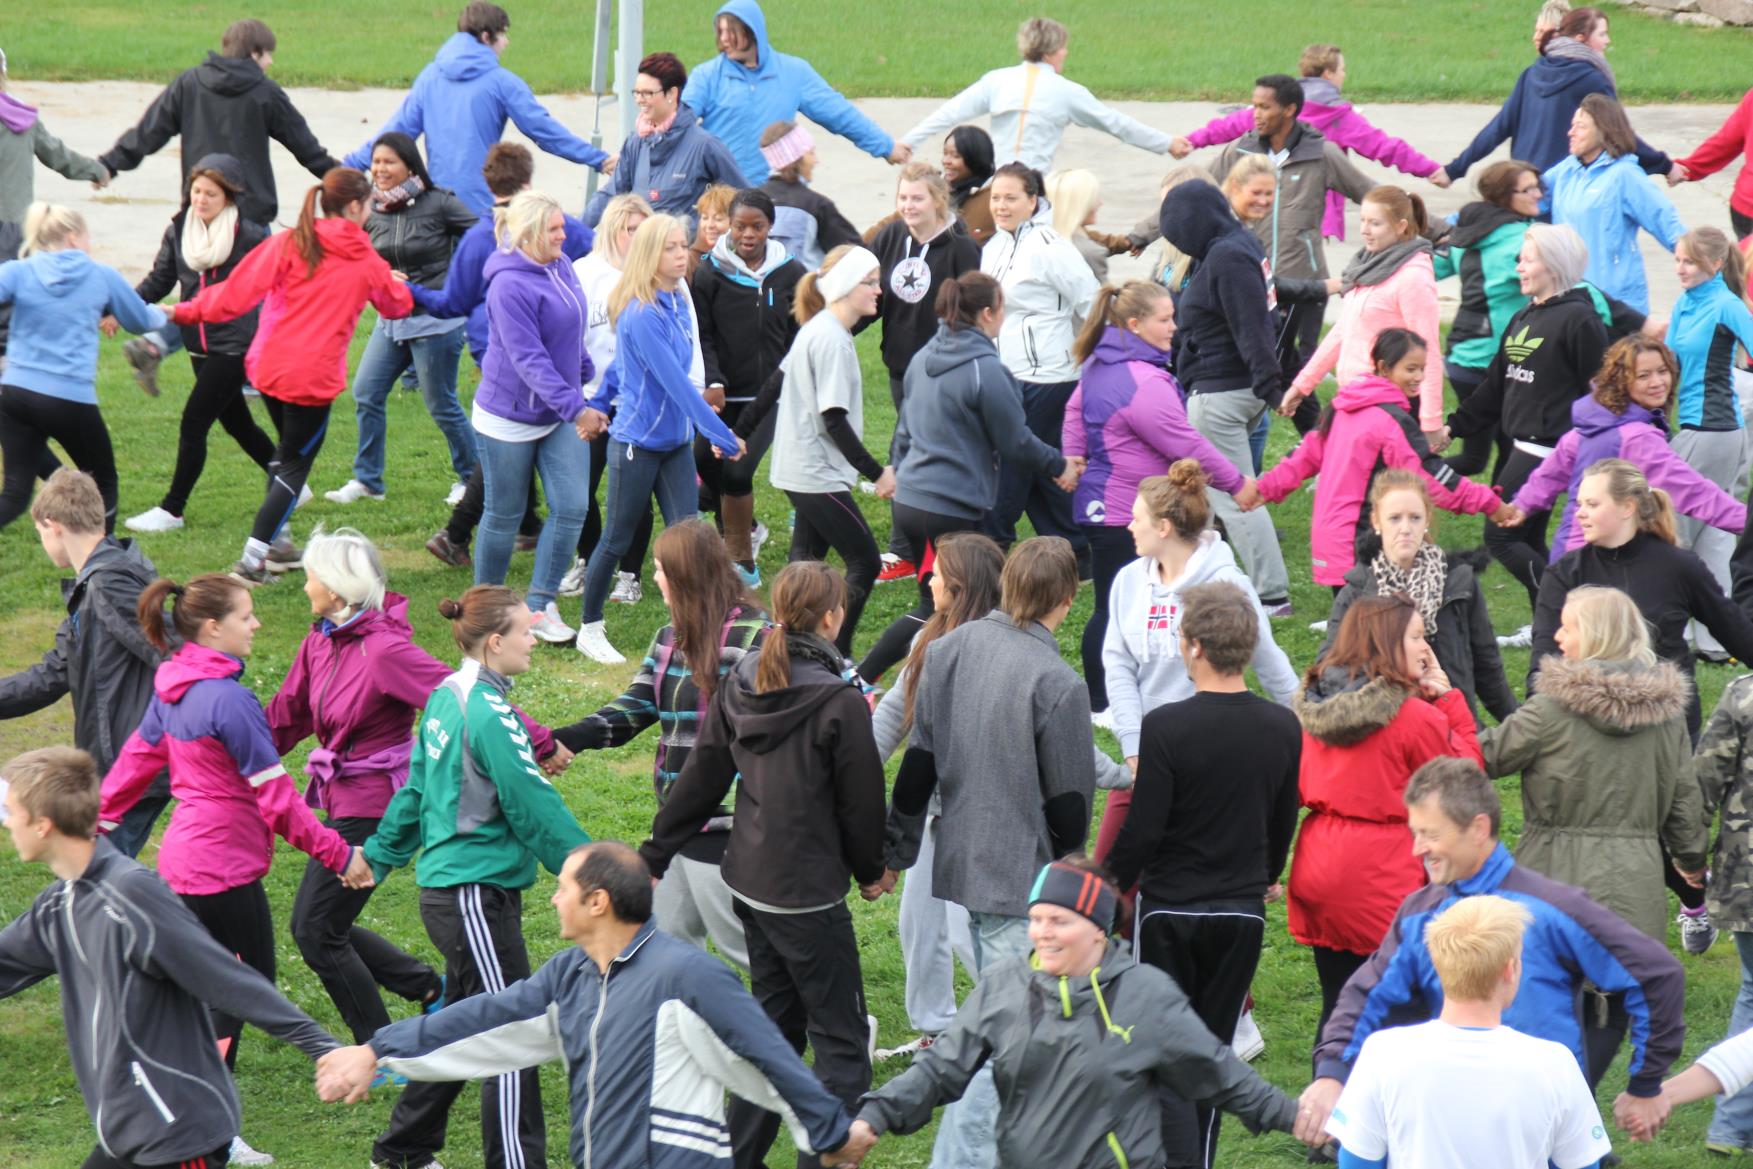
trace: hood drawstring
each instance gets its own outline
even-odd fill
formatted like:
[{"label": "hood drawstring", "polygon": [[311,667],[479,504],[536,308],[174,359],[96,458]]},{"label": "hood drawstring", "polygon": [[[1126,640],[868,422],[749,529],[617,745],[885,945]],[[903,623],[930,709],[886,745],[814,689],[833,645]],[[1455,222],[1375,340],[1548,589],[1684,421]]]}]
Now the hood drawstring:
[{"label": "hood drawstring", "polygon": [[[1099,984],[1101,967],[1097,965],[1088,976],[1095,1002],[1107,1033],[1118,1036],[1124,1043],[1129,1045],[1134,1027],[1120,1027],[1114,1023]],[[1057,979],[1063,1017],[1069,1019],[1074,1015],[1070,989],[1070,977],[1062,975]],[[1029,960],[1031,967],[1037,970],[1041,969],[1038,955],[1031,952]]]}]

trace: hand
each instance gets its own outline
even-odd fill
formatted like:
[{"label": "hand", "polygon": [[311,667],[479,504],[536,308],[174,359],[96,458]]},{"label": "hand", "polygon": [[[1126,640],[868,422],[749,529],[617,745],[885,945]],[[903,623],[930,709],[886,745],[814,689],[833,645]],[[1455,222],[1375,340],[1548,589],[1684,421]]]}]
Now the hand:
[{"label": "hand", "polygon": [[1446,425],[1433,430],[1428,430],[1423,432],[1432,453],[1441,454],[1452,442],[1452,433]]},{"label": "hand", "polygon": [[105,338],[114,338],[118,333],[120,328],[119,323],[113,315],[107,314],[100,320],[99,327],[100,331]]},{"label": "hand", "polygon": [[896,144],[885,159],[892,165],[904,165],[911,160],[913,152],[912,146],[902,142]]},{"label": "hand", "polygon": [[853,1120],[847,1140],[838,1150],[820,1155],[821,1164],[829,1169],[858,1166],[878,1140],[877,1135],[867,1122],[860,1120]]},{"label": "hand", "polygon": [[109,171],[106,166],[104,177],[90,181],[93,190],[101,190],[107,187],[115,176],[115,172]]},{"label": "hand", "polygon": [[1257,480],[1248,476],[1244,481],[1242,488],[1232,497],[1237,506],[1244,512],[1255,510],[1263,504],[1264,500],[1257,484]]},{"label": "hand", "polygon": [[1526,520],[1526,513],[1511,501],[1504,501],[1490,515],[1491,522],[1499,527],[1512,528],[1519,526]]},{"label": "hand", "polygon": [[394,279],[404,284],[409,283],[409,277],[404,271],[397,269],[392,269],[391,274]]},{"label": "hand", "polygon": [[369,1044],[335,1049],[318,1058],[316,1065],[316,1088],[319,1099],[329,1102],[357,1103],[367,1098],[371,1082],[376,1072],[377,1056]]},{"label": "hand", "polygon": [[715,457],[727,461],[737,461],[747,453],[747,440],[739,435],[737,439],[737,448],[735,454],[728,454],[716,445],[711,448]]},{"label": "hand", "polygon": [[1268,904],[1283,900],[1285,893],[1285,885],[1281,882],[1270,885],[1267,890],[1264,899]]},{"label": "hand", "polygon": [[1635,1097],[1626,1092],[1616,1098],[1614,1106],[1615,1121],[1636,1141],[1648,1141],[1653,1139],[1665,1124],[1673,1106],[1666,1093],[1653,1097]]},{"label": "hand", "polygon": [[1439,167],[1433,174],[1429,176],[1429,181],[1434,185],[1440,188],[1449,188],[1453,182],[1444,168]]},{"label": "hand", "polygon": [[1450,681],[1433,654],[1426,655],[1419,683],[1421,689],[1427,698],[1434,699],[1448,692],[1451,688]]},{"label": "hand", "polygon": [[544,773],[551,776],[556,776],[564,772],[575,757],[575,753],[570,750],[556,739],[554,752],[541,761],[541,767]]},{"label": "hand", "polygon": [[715,412],[722,413],[726,400],[726,392],[724,386],[715,384],[707,387],[702,392],[702,396],[707,403]]},{"label": "hand", "polygon": [[1341,279],[1329,277],[1324,283],[1326,291],[1329,296],[1341,295],[1343,291],[1343,284]]},{"label": "hand", "polygon": [[581,439],[588,442],[593,440],[608,428],[608,415],[588,406],[575,420],[575,429]]},{"label": "hand", "polygon": [[612,176],[615,172],[618,165],[618,156],[611,155],[598,166],[599,173],[605,176]]},{"label": "hand", "polygon": [[1672,165],[1666,176],[1668,185],[1672,187],[1691,180],[1691,176],[1684,166],[1677,162]]},{"label": "hand", "polygon": [[1138,774],[1139,764],[1139,757],[1135,755],[1126,757],[1125,762],[1135,780]]},{"label": "hand", "polygon": [[1343,1086],[1339,1080],[1329,1077],[1315,1079],[1300,1096],[1298,1114],[1293,1131],[1296,1139],[1311,1147],[1319,1147],[1330,1140],[1325,1131],[1325,1125],[1339,1099]]},{"label": "hand", "polygon": [[1285,393],[1278,408],[1278,412],[1281,416],[1290,417],[1294,415],[1303,398],[1307,396],[1305,392],[1292,389]]},{"label": "hand", "polygon": [[1647,318],[1639,331],[1645,336],[1655,340],[1664,340],[1669,326],[1669,317],[1657,317],[1652,315]]},{"label": "hand", "polygon": [[376,880],[371,866],[364,856],[362,848],[354,847],[351,851],[349,862],[346,868],[340,876],[340,880],[350,889],[368,889],[375,886]]},{"label": "hand", "polygon": [[1706,868],[1701,868],[1695,871],[1689,871],[1676,860],[1672,862],[1674,870],[1693,888],[1704,888],[1708,871]]},{"label": "hand", "polygon": [[1055,484],[1063,491],[1069,493],[1074,492],[1082,474],[1087,467],[1087,460],[1081,457],[1069,457],[1065,457],[1065,468],[1059,477],[1054,480]]},{"label": "hand", "polygon": [[1178,160],[1185,158],[1196,148],[1186,136],[1177,136],[1172,139],[1169,151],[1172,157]]},{"label": "hand", "polygon": [[881,499],[893,499],[897,484],[893,466],[885,466],[881,475],[874,485],[874,494]]}]

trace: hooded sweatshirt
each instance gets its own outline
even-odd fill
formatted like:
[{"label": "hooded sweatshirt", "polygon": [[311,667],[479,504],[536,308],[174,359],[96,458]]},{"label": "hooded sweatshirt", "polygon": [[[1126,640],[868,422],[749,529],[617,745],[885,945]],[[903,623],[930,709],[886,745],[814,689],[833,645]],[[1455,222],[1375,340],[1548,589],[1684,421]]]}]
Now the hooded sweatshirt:
[{"label": "hooded sweatshirt", "polygon": [[337,832],[318,822],[283,768],[259,700],[239,680],[244,668],[239,658],[187,641],[156,671],[153,700],[103,781],[100,829],[113,830],[167,764],[176,805],[158,852],[158,867],[166,882],[179,894],[199,895],[223,892],[256,881],[270,869],[277,835],[338,874],[348,866],[352,849]]},{"label": "hooded sweatshirt", "polygon": [[861,234],[830,199],[816,191],[802,179],[788,181],[774,174],[759,188],[775,203],[776,219],[772,227],[772,238],[778,241],[808,269],[819,269],[826,254],[841,245],[861,245]]},{"label": "hooded sweatshirt", "polygon": [[1681,428],[1718,431],[1742,429],[1744,420],[1734,384],[1736,346],[1753,353],[1753,318],[1744,299],[1730,291],[1720,272],[1708,280],[1682,292],[1672,311],[1665,340],[1680,364],[1681,376],[1677,391],[1678,419]]},{"label": "hooded sweatshirt", "polygon": [[589,311],[571,261],[562,255],[540,265],[519,249],[497,251],[487,259],[484,272],[489,330],[494,342],[488,350],[473,410],[510,422],[532,426],[568,425],[584,411],[583,384],[591,379],[594,369],[584,341]]},{"label": "hooded sweatshirt", "polygon": [[589,204],[584,219],[595,228],[610,198],[631,192],[645,198],[656,212],[671,215],[697,225],[696,203],[707,186],[720,183],[741,190],[750,186],[722,141],[701,127],[694,110],[681,103],[667,129],[649,135],[629,134],[622,140],[616,171],[601,185]]},{"label": "hooded sweatshirt", "polygon": [[0,304],[13,306],[3,379],[6,384],[72,402],[91,405],[97,404],[95,384],[99,339],[98,324],[106,314],[114,315],[124,328],[137,335],[163,326],[167,317],[159,308],[146,304],[118,272],[79,249],[69,248],[57,251],[37,252],[22,260],[0,264]]},{"label": "hooded sweatshirt", "polygon": [[[1335,192],[1359,204],[1375,185],[1358,170],[1341,149],[1313,127],[1297,122],[1285,144],[1283,161],[1277,163],[1278,189],[1273,210],[1249,229],[1262,243],[1276,276],[1303,279],[1327,277],[1325,253],[1320,236],[1330,196]],[[1243,154],[1273,154],[1256,130],[1227,146],[1210,169],[1213,177],[1221,183]]]},{"label": "hooded sweatshirt", "polygon": [[1460,277],[1460,303],[1448,336],[1447,362],[1478,371],[1488,366],[1509,319],[1528,302],[1515,269],[1529,222],[1508,209],[1482,200],[1463,206],[1443,248],[1432,257],[1435,278]]},{"label": "hooded sweatshirt", "polygon": [[711,134],[726,145],[749,184],[763,184],[771,172],[758,144],[763,131],[774,122],[795,120],[800,113],[833,134],[842,136],[873,157],[884,158],[895,149],[892,137],[828,84],[805,59],[776,51],[770,45],[764,13],[756,0],[728,0],[714,15],[733,15],[752,32],[758,56],[753,68],[735,62],[722,53],[692,69],[680,99],[697,114]]},{"label": "hooded sweatshirt", "polygon": [[1056,477],[1064,472],[1065,458],[1029,430],[1017,381],[1001,361],[994,341],[975,327],[953,330],[942,324],[909,365],[904,380],[903,404],[895,432],[896,501],[920,510],[967,519],[979,519],[996,503],[1000,462]]},{"label": "hooded sweatshirt", "polygon": [[878,231],[869,246],[880,262],[883,285],[877,314],[882,326],[881,354],[891,378],[903,378],[914,355],[932,338],[939,324],[934,301],[944,281],[979,269],[981,248],[954,219],[936,236],[922,245],[915,239],[905,223],[896,219]]},{"label": "hooded sweatshirt", "polygon": [[1753,119],[1753,89],[1749,89],[1718,131],[1686,157],[1676,160],[1676,164],[1684,168],[1691,180],[1698,180],[1716,173],[1737,158],[1748,159],[1737,173],[1730,199],[1730,208],[1753,218],[1753,164]]},{"label": "hooded sweatshirt", "polygon": [[647,451],[668,452],[690,443],[695,431],[723,451],[738,450],[738,438],[707,404],[691,374],[695,351],[695,309],[685,284],[674,291],[658,291],[652,304],[634,298],[615,321],[616,357],[589,403],[593,409],[614,414],[609,435],[615,440]]},{"label": "hooded sweatshirt", "polygon": [[[181,300],[192,300],[209,285],[223,282],[250,251],[269,238],[269,227],[238,216],[234,223],[234,236],[229,255],[215,267],[197,270],[190,265],[181,248],[184,226],[191,211],[186,195],[183,205],[167,227],[151,272],[136,287],[136,291],[146,303],[157,303],[177,288]],[[232,321],[213,325],[199,324],[181,329],[185,347],[193,354],[216,353],[236,356],[246,353],[256,330],[257,314],[253,309]],[[218,154],[201,159],[193,170],[215,170],[241,189],[247,181],[240,162],[230,155]]]},{"label": "hooded sweatshirt", "polygon": [[1530,302],[1510,319],[1483,382],[1450,417],[1448,425],[1457,438],[1500,427],[1512,440],[1552,447],[1571,426],[1571,404],[1588,392],[1590,380],[1600,368],[1607,345],[1607,332],[1588,289],[1577,287],[1541,302]]},{"label": "hooded sweatshirt", "polygon": [[1250,388],[1259,399],[1273,405],[1282,395],[1282,374],[1276,353],[1267,262],[1260,243],[1235,217],[1220,189],[1202,183],[1185,183],[1171,190],[1164,199],[1159,216],[1163,238],[1197,263],[1176,307],[1179,324],[1176,373],[1189,394]]},{"label": "hooded sweatshirt", "polygon": [[758,266],[751,267],[735,251],[728,231],[720,238],[696,270],[691,290],[700,328],[699,334],[707,385],[724,386],[727,401],[752,401],[785,356],[800,327],[791,313],[795,289],[807,271],[776,238],[768,238],[765,255]]},{"label": "hooded sweatshirt", "polygon": [[1110,592],[1109,619],[1102,650],[1102,662],[1108,682],[1110,712],[1114,720],[1114,731],[1125,757],[1136,756],[1143,716],[1161,705],[1190,698],[1196,692],[1179,651],[1182,591],[1197,585],[1227,581],[1243,591],[1255,609],[1259,632],[1252,663],[1261,683],[1275,701],[1288,706],[1297,688],[1297,677],[1285,653],[1275,644],[1271,624],[1250,581],[1237,565],[1231,548],[1214,529],[1201,532],[1198,544],[1181,577],[1164,583],[1156,560],[1143,556],[1127,564],[1116,576]]},{"label": "hooded sweatshirt", "polygon": [[534,97],[528,83],[500,65],[498,54],[473,36],[459,31],[450,36],[418,76],[399,109],[367,142],[346,157],[345,165],[367,169],[373,144],[385,133],[400,131],[416,139],[425,134],[428,167],[435,185],[453,190],[469,208],[478,213],[490,210],[494,201],[481,172],[489,148],[501,140],[508,118],[544,152],[597,169],[610,156],[564,128]]},{"label": "hooded sweatshirt", "polygon": [[1575,157],[1568,157],[1542,174],[1542,182],[1549,196],[1552,222],[1575,228],[1589,249],[1585,279],[1605,293],[1647,314],[1650,306],[1644,262],[1636,237],[1640,227],[1671,253],[1686,229],[1666,192],[1652,182],[1631,154],[1615,158],[1603,149],[1587,166]]},{"label": "hooded sweatshirt", "polygon": [[109,172],[97,161],[69,149],[45,127],[36,109],[8,94],[0,92],[0,223],[21,223],[34,197],[34,169],[38,162],[74,181],[104,181]]},{"label": "hooded sweatshirt", "polygon": [[996,279],[1003,288],[1005,313],[998,341],[999,353],[1007,368],[1021,381],[1038,385],[1074,381],[1078,373],[1070,351],[1078,327],[1090,310],[1099,286],[1090,268],[1072,244],[1053,229],[1051,207],[1045,197],[1038,199],[1036,213],[1013,232],[997,228],[982,250],[981,270]]}]

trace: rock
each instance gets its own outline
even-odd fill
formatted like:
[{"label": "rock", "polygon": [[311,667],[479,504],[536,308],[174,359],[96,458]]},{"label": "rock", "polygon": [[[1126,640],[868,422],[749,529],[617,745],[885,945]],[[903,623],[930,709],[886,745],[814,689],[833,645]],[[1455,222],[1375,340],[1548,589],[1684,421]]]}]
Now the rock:
[{"label": "rock", "polygon": [[1713,28],[1721,28],[1726,24],[1722,19],[1702,12],[1689,12],[1669,14],[1669,19],[1676,23],[1694,27]]},{"label": "rock", "polygon": [[1753,25],[1753,0],[1697,0],[1697,10],[1733,25],[1744,26]]},{"label": "rock", "polygon": [[1699,9],[1701,0],[1635,0],[1640,7],[1657,10],[1662,13],[1687,12],[1694,12]]}]

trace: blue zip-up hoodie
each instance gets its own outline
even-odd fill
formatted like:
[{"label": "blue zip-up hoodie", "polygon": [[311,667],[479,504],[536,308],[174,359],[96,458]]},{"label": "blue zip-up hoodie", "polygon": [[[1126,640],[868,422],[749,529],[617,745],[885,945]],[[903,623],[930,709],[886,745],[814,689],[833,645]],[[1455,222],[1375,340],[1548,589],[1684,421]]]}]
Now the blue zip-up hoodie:
[{"label": "blue zip-up hoodie", "polygon": [[571,261],[561,256],[543,266],[517,250],[493,252],[483,268],[487,289],[485,303],[491,338],[475,399],[476,406],[497,417],[524,424],[571,423],[584,409],[582,385],[593,377],[593,365],[583,341],[589,312]]},{"label": "blue zip-up hoodie", "polygon": [[666,453],[691,442],[694,429],[727,454],[738,450],[738,438],[707,403],[690,378],[693,343],[689,293],[681,287],[674,291],[659,291],[653,304],[634,299],[616,320],[617,355],[590,405],[605,413],[615,410],[609,434],[614,440],[648,451]]},{"label": "blue zip-up hoodie", "polygon": [[1678,419],[1681,428],[1717,431],[1742,429],[1744,419],[1732,380],[1736,344],[1753,353],[1753,317],[1744,301],[1730,290],[1719,273],[1711,279],[1684,291],[1672,310],[1666,340],[1679,362],[1681,374],[1677,395]]},{"label": "blue zip-up hoodie", "polygon": [[131,333],[142,334],[162,327],[168,319],[159,308],[146,304],[118,271],[95,261],[81,249],[39,252],[21,260],[0,264],[0,303],[14,306],[6,350],[5,381],[10,385],[81,404],[96,404],[95,381],[100,320],[110,313]]},{"label": "blue zip-up hoodie", "polygon": [[[483,365],[490,341],[486,307],[487,278],[485,268],[487,261],[497,250],[493,211],[489,210],[456,243],[442,288],[435,290],[411,283],[408,288],[416,303],[427,314],[439,318],[467,317],[466,336],[471,354],[479,365]],[[595,234],[579,220],[567,214],[565,218],[566,234],[561,253],[570,260],[580,259],[591,251]]]},{"label": "blue zip-up hoodie", "polygon": [[726,145],[750,185],[765,183],[771,170],[760,150],[759,138],[766,127],[775,122],[795,119],[799,112],[831,132],[846,138],[871,155],[883,159],[894,149],[894,139],[829,85],[805,59],[774,51],[769,43],[764,14],[756,0],[728,0],[715,15],[733,15],[751,30],[759,53],[756,67],[752,70],[720,54],[691,71],[681,99],[698,114],[710,132]]},{"label": "blue zip-up hoodie", "polygon": [[579,946],[568,946],[530,976],[495,994],[472,995],[435,1014],[399,1021],[377,1031],[369,1042],[383,1069],[420,1081],[481,1079],[561,1060],[569,1077],[570,1161],[580,1169],[644,1166],[654,1169],[721,1169],[732,1161],[724,1101],[726,1091],[784,1116],[800,1149],[819,1154],[839,1149],[847,1139],[851,1119],[804,1064],[728,966],[707,952],[659,931],[647,920],[604,973]]},{"label": "blue zip-up hoodie", "polygon": [[1533,916],[1523,937],[1521,985],[1515,1000],[1504,1013],[1503,1023],[1524,1033],[1564,1044],[1583,1062],[1582,1031],[1574,996],[1585,980],[1606,994],[1624,993],[1631,1045],[1629,1092],[1646,1098],[1659,1094],[1662,1077],[1680,1055],[1684,1038],[1685,972],[1667,949],[1579,890],[1516,864],[1509,850],[1499,842],[1477,874],[1452,884],[1428,885],[1407,896],[1379,949],[1345,986],[1315,1050],[1316,1076],[1346,1080],[1366,1037],[1380,1027],[1438,1017],[1444,994],[1423,939],[1428,922],[1461,897],[1492,894],[1521,903]]},{"label": "blue zip-up hoodie", "polygon": [[1646,315],[1649,311],[1649,297],[1644,262],[1636,238],[1640,226],[1671,253],[1686,229],[1669,197],[1648,178],[1631,154],[1614,158],[1604,150],[1588,166],[1571,156],[1543,173],[1542,182],[1549,195],[1552,222],[1572,226],[1587,244],[1589,260],[1584,279],[1607,295],[1627,303]]},{"label": "blue zip-up hoodie", "polygon": [[599,221],[608,200],[620,194],[633,193],[645,198],[657,212],[673,215],[688,222],[691,228],[697,224],[696,202],[708,184],[719,183],[742,189],[750,186],[724,143],[701,127],[693,109],[681,104],[669,129],[647,136],[631,133],[621,143],[617,169],[592,198],[584,218],[593,228]]},{"label": "blue zip-up hoodie", "polygon": [[526,81],[500,65],[498,53],[469,34],[456,32],[442,45],[432,62],[420,72],[403,103],[379,131],[343,160],[345,165],[367,170],[373,145],[384,132],[399,131],[416,138],[425,133],[428,169],[436,186],[449,188],[468,206],[478,211],[489,211],[495,201],[480,172],[488,150],[501,139],[508,118],[543,151],[597,169],[610,156],[569,131],[538,102]]}]

